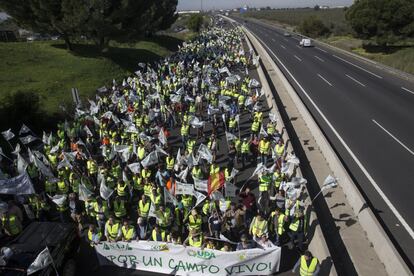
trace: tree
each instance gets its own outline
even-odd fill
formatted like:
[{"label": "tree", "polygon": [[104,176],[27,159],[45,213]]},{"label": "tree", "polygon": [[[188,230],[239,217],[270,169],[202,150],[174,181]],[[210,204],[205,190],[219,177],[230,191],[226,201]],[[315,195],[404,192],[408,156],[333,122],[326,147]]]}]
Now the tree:
[{"label": "tree", "polygon": [[414,2],[411,0],[357,0],[346,12],[346,18],[358,37],[364,39],[375,39],[378,45],[385,46],[397,42],[397,41],[405,38],[414,37]]},{"label": "tree", "polygon": [[191,15],[187,22],[187,28],[195,32],[199,32],[203,22],[203,16],[200,14],[194,14],[192,15]]},{"label": "tree", "polygon": [[146,33],[153,33],[159,30],[168,28],[177,18],[175,12],[178,0],[63,0],[0,0],[0,7],[13,17],[20,25],[36,31],[61,34],[67,43],[68,48],[70,48],[70,37],[76,37],[85,36],[95,42],[101,52],[104,52],[108,50],[110,40],[126,40],[142,38]]},{"label": "tree", "polygon": [[307,36],[312,37],[318,37],[326,35],[330,32],[328,27],[326,27],[322,21],[318,18],[314,16],[310,16],[305,19],[304,19],[299,27],[300,32]]},{"label": "tree", "polygon": [[319,5],[315,5],[314,8],[315,12],[316,11],[320,10],[320,6]]}]

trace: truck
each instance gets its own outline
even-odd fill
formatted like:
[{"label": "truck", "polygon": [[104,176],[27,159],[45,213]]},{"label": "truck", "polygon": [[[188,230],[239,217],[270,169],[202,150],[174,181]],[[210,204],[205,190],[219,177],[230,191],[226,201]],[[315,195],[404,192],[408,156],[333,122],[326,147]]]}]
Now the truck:
[{"label": "truck", "polygon": [[53,260],[53,263],[30,275],[48,276],[58,274],[62,276],[74,276],[76,271],[76,263],[74,259],[79,250],[80,242],[80,238],[76,229],[72,223],[46,222],[32,222],[14,239],[9,242],[0,249],[0,275],[7,276],[22,276],[27,275],[27,270],[41,252],[47,247]]}]

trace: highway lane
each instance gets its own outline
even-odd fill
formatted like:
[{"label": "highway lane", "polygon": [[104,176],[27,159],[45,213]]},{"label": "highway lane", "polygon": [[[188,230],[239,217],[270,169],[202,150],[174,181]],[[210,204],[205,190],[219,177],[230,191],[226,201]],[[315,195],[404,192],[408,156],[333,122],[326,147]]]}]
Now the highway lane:
[{"label": "highway lane", "polygon": [[[246,25],[266,46],[271,56],[282,69],[320,125],[360,187],[369,199],[377,214],[405,254],[413,263],[414,249],[413,231],[414,225],[414,215],[412,211],[411,196],[413,195],[414,161],[414,85],[392,74],[321,46],[310,48],[300,48],[298,37],[283,37],[283,31],[249,21]],[[312,103],[312,101],[334,127],[334,132]],[[287,70],[293,75],[288,75]]]}]

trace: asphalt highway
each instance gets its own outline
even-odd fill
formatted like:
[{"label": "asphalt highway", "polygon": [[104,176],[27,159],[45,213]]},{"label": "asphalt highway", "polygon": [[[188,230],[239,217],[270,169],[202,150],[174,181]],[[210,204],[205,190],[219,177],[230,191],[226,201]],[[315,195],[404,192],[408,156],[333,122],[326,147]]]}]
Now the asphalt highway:
[{"label": "asphalt highway", "polygon": [[403,257],[413,270],[414,258],[414,214],[413,210],[414,182],[414,84],[406,80],[370,64],[320,45],[315,47],[303,48],[299,46],[300,36],[284,36],[284,30],[265,24],[233,18],[246,27],[256,36],[291,83],[339,155],[343,163],[370,204],[377,217]]}]

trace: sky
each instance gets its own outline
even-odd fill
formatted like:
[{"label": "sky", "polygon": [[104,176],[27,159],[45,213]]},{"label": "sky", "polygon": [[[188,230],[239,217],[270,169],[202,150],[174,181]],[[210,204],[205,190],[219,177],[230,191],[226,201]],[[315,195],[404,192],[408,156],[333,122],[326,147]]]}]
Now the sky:
[{"label": "sky", "polygon": [[338,6],[348,6],[352,4],[354,0],[178,0],[178,10],[200,10],[201,5],[201,1],[203,1],[203,9],[224,9],[235,8],[247,5],[251,7],[264,7],[269,6],[273,8],[282,8],[305,7],[312,7],[316,5]]}]

